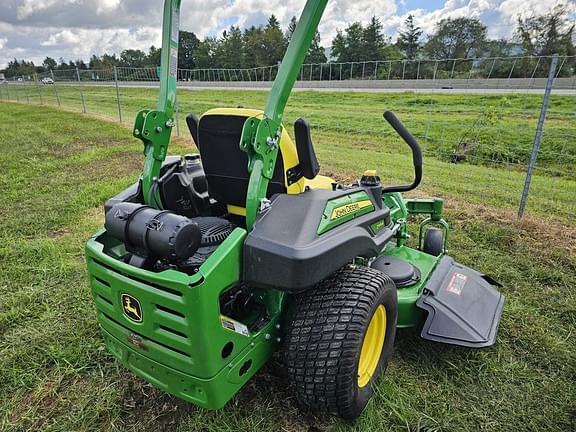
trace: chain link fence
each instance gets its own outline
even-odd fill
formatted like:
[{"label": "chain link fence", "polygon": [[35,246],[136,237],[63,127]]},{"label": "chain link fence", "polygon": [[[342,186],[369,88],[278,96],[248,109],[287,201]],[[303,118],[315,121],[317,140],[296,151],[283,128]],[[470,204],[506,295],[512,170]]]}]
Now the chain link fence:
[{"label": "chain link fence", "polygon": [[[339,91],[310,94],[295,92],[286,111],[285,125],[303,114],[310,121],[321,156],[329,157],[334,168],[349,171],[347,154],[368,167],[386,157],[387,177],[408,180],[412,171],[404,147],[380,117],[384,109],[394,110],[422,144],[426,158],[424,188],[434,193],[442,193],[468,202],[515,210],[521,216],[526,212],[537,215],[556,217],[573,224],[576,220],[576,57],[572,56],[536,57],[337,63],[303,65],[297,86],[309,84],[307,88]],[[114,68],[99,70],[57,70],[29,76],[12,77],[0,86],[0,101],[55,106],[130,123],[138,110],[153,105],[157,94],[158,81],[156,68]],[[177,134],[180,133],[180,113],[200,112],[213,107],[247,105],[243,99],[258,100],[254,106],[261,106],[262,95],[213,92],[191,92],[184,89],[221,88],[249,89],[269,86],[276,75],[277,66],[263,68],[179,70]]]}]

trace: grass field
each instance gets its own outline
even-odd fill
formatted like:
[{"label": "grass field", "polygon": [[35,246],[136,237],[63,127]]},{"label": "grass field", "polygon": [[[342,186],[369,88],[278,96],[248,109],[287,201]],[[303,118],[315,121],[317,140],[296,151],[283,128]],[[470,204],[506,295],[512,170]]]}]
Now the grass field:
[{"label": "grass field", "polygon": [[[299,116],[305,116],[314,128],[314,138],[319,144],[319,156],[322,161],[329,160],[334,168],[353,173],[357,164],[380,168],[384,181],[391,183],[409,178],[411,172],[409,151],[382,118],[384,109],[393,109],[419,139],[426,153],[426,174],[422,188],[427,192],[455,198],[466,196],[467,201],[512,209],[518,208],[525,178],[526,164],[530,154],[542,97],[537,95],[478,95],[333,93],[309,92],[294,92],[287,107],[285,124],[290,125]],[[576,217],[576,104],[574,96],[552,96],[527,211],[573,221]],[[225,106],[263,107],[267,93],[258,91],[222,91],[179,91],[180,127],[182,136],[188,135],[183,118],[190,112],[200,114],[211,108]],[[28,93],[23,86],[18,93],[19,102],[56,104],[55,89],[63,106],[69,109],[81,110],[79,87],[48,86],[32,87]],[[88,113],[117,119],[116,90],[111,87],[84,86],[84,97]],[[157,90],[149,88],[120,88],[120,94],[124,123],[130,126],[137,111],[145,107],[154,107]],[[467,157],[470,163],[458,164],[448,163],[454,151],[462,142],[475,143],[475,150]],[[15,100],[17,86],[4,86],[1,97],[7,97],[9,87],[11,100]],[[471,163],[478,169],[469,170]],[[462,180],[453,182],[455,176]]]},{"label": "grass field", "polygon": [[[354,423],[344,423],[330,417],[315,417],[299,411],[279,363],[273,361],[221,411],[203,411],[154,389],[120,368],[103,347],[88,286],[83,255],[83,242],[102,224],[102,202],[136,179],[141,167],[141,146],[124,127],[87,116],[43,107],[0,103],[0,188],[2,192],[0,248],[0,431],[150,430],[205,431],[384,431],[571,431],[576,427],[576,226],[574,219],[562,212],[574,199],[574,178],[542,176],[533,186],[544,189],[562,180],[568,189],[548,198],[549,209],[531,207],[529,216],[521,223],[514,220],[514,196],[506,189],[520,186],[523,176],[520,172],[468,164],[454,165],[427,160],[424,190],[447,197],[447,217],[454,228],[450,248],[451,256],[501,280],[507,301],[496,346],[478,352],[420,341],[417,331],[400,331],[390,368],[377,387],[377,394],[362,417]],[[378,168],[390,181],[409,178],[409,158],[389,136],[375,142],[361,140],[365,135],[358,129],[348,134],[355,142],[338,137],[337,128],[316,130],[317,151],[324,171],[342,179],[353,178],[367,168]],[[364,110],[367,116],[379,116],[385,101],[358,101],[353,114],[337,104],[338,95],[297,93],[292,100],[288,118],[294,119],[298,105],[314,123],[329,123]],[[238,100],[251,99],[245,106],[263,101],[261,93],[213,93],[219,104],[238,105]],[[186,92],[185,110],[199,112],[211,106],[209,92]],[[151,105],[147,90],[132,94],[131,107]],[[180,139],[172,148],[173,153],[193,151],[187,139]],[[558,208],[555,219],[545,217]]]}]

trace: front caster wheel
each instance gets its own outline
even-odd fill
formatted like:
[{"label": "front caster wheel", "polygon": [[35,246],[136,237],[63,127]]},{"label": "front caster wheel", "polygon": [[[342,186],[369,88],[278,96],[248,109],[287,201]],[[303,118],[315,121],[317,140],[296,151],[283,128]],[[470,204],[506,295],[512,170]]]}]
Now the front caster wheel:
[{"label": "front caster wheel", "polygon": [[442,230],[435,228],[430,228],[425,232],[422,251],[434,256],[438,256],[444,252],[444,233]]},{"label": "front caster wheel", "polygon": [[372,268],[351,265],[343,268],[306,292],[296,295],[292,319],[288,325],[283,357],[290,379],[295,385],[299,402],[312,410],[332,413],[347,419],[353,419],[360,415],[373,393],[373,385],[386,368],[392,352],[396,330],[397,310],[397,297],[395,284],[388,276]]}]

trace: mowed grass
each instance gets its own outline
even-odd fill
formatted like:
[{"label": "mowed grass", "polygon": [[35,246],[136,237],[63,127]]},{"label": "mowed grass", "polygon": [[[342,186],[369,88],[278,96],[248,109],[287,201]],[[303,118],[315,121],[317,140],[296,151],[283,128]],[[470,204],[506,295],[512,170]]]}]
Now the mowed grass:
[{"label": "mowed grass", "polygon": [[[0,191],[0,376],[0,431],[150,430],[203,431],[386,431],[567,431],[574,427],[576,412],[576,247],[576,223],[567,219],[553,220],[531,215],[522,223],[517,222],[500,194],[501,185],[494,188],[496,198],[486,196],[484,203],[466,192],[477,187],[468,183],[488,179],[499,185],[509,181],[509,171],[473,165],[456,165],[446,179],[429,179],[442,171],[427,163],[425,189],[449,196],[447,217],[453,228],[449,252],[458,260],[498,279],[507,298],[497,344],[490,349],[475,351],[421,341],[417,330],[400,331],[392,361],[364,415],[352,424],[329,417],[316,417],[299,410],[280,363],[275,358],[221,411],[205,411],[163,393],[123,370],[103,348],[87,281],[83,252],[84,241],[102,224],[102,202],[138,178],[142,160],[140,142],[131,138],[129,129],[83,115],[46,108],[0,103]],[[330,131],[319,131],[315,140],[324,171],[341,179],[354,178],[366,168],[377,167],[392,179],[409,177],[409,157],[380,151],[380,146],[349,142]],[[174,154],[193,151],[187,139],[178,141],[170,148]],[[234,96],[217,92],[215,99]]]},{"label": "mowed grass", "polygon": [[[416,94],[411,92],[396,94],[323,92],[301,91],[292,93],[285,115],[285,124],[289,129],[295,119],[302,116],[308,119],[313,127],[313,138],[321,161],[328,161],[340,171],[355,172],[356,166],[378,168],[385,183],[409,180],[412,173],[410,151],[381,116],[385,109],[393,110],[419,140],[425,152],[426,173],[422,189],[449,198],[463,197],[470,202],[514,209],[519,206],[542,99],[541,95]],[[551,99],[536,168],[531,185],[528,212],[549,215],[569,221],[576,218],[576,98],[572,96],[553,96]],[[214,107],[264,107],[267,92],[255,91],[206,90],[200,91],[181,90],[178,94],[180,109],[180,136],[189,136],[184,119],[187,113],[201,114]],[[2,86],[0,96],[24,103],[57,105],[56,92],[63,107],[77,111],[81,109],[80,88],[57,85],[36,87],[18,86]],[[115,88],[83,85],[83,96],[88,113],[110,119],[118,119]],[[158,91],[152,88],[120,88],[120,98],[124,124],[130,126],[138,109],[154,107]],[[450,164],[453,153],[464,148],[470,148],[466,163]]]},{"label": "mowed grass", "polygon": [[[471,94],[363,93],[297,91],[292,94],[285,118],[287,124],[291,124],[297,117],[305,116],[315,128],[331,131],[372,134],[386,139],[391,134],[389,126],[381,119],[384,109],[394,110],[409,124],[414,134],[420,138],[425,149],[441,159],[449,159],[460,143],[475,144],[470,159],[476,162],[526,163],[529,159],[543,96],[535,94],[484,95]],[[58,85],[54,86],[14,85],[0,87],[0,98],[35,104],[42,103],[56,105],[58,97],[62,106],[78,110],[82,109],[82,95],[87,112],[118,119],[118,109],[115,89],[110,86],[97,86],[84,83],[81,94],[79,86]],[[547,122],[539,157],[540,165],[559,175],[575,178],[573,171],[565,167],[576,163],[576,132],[573,125],[576,120],[576,107],[573,96],[553,96],[548,109]],[[191,91],[185,89],[178,92],[182,119],[189,112],[200,114],[213,107],[230,106],[263,107],[267,93],[263,91],[245,91],[213,90]],[[154,106],[158,91],[154,88],[120,87],[119,92],[123,120],[131,123],[138,109]],[[387,146],[399,144],[386,142]]]}]

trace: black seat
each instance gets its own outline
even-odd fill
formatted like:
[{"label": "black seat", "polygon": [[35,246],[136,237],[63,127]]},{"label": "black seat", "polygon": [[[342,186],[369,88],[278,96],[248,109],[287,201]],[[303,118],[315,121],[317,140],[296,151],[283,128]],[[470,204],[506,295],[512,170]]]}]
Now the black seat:
[{"label": "black seat", "polygon": [[[246,198],[249,179],[247,154],[240,149],[239,145],[242,131],[246,116],[237,115],[207,114],[198,119],[193,115],[189,115],[186,120],[191,133],[199,149],[208,186],[210,196],[221,203],[242,207],[246,207]],[[273,177],[269,183],[267,197],[277,193],[286,193],[283,161],[280,152],[276,161]]]}]

